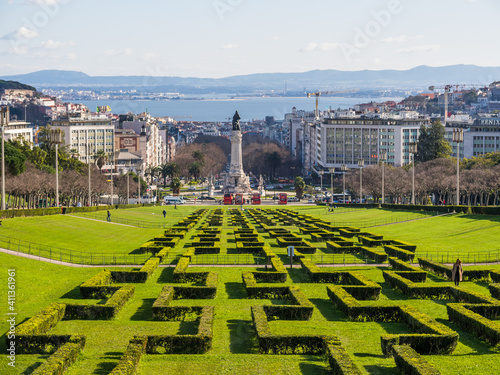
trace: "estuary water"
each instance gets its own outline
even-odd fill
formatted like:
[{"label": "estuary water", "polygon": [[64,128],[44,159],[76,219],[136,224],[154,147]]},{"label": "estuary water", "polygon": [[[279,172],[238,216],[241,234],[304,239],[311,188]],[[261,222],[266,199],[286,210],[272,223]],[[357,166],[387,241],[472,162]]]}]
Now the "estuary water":
[{"label": "estuary water", "polygon": [[[124,114],[130,112],[138,114],[146,111],[156,117],[174,117],[180,121],[198,121],[217,122],[228,121],[237,109],[243,121],[256,119],[261,121],[267,116],[274,116],[276,120],[282,120],[285,114],[291,112],[294,106],[299,110],[313,111],[315,107],[315,98],[299,97],[247,97],[232,99],[228,97],[219,96],[199,99],[146,100],[101,100],[79,101],[84,104],[92,111],[96,111],[97,106],[109,105],[114,114]],[[392,100],[398,102],[404,98],[384,97],[362,98],[320,97],[319,106],[320,110],[345,108],[351,108],[356,104],[374,101],[381,102]]]}]

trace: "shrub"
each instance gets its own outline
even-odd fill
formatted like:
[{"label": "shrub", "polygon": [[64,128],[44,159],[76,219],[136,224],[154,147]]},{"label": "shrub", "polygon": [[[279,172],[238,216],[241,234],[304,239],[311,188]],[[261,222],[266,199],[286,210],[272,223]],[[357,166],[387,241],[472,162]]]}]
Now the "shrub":
[{"label": "shrub", "polygon": [[414,252],[408,251],[398,247],[391,245],[385,245],[384,247],[384,251],[391,257],[395,257],[404,261],[408,262],[412,262],[415,256]]},{"label": "shrub", "polygon": [[132,375],[136,374],[139,364],[141,358],[145,351],[147,343],[147,337],[141,336],[136,336],[130,340],[126,350],[124,354],[121,358],[118,364],[110,373],[110,375]]},{"label": "shrub", "polygon": [[357,367],[353,362],[346,351],[342,346],[336,345],[326,345],[326,353],[328,361],[332,370],[333,374],[338,375],[354,375],[361,374],[360,370]]},{"label": "shrub", "polygon": [[69,342],[66,343],[59,347],[56,352],[52,355],[39,367],[31,374],[35,375],[63,375],[69,367],[76,361],[78,356],[85,344],[85,338],[81,336],[75,336],[70,338]]},{"label": "shrub", "polygon": [[394,345],[392,348],[392,354],[394,358],[395,362],[397,366],[403,374],[410,375],[439,375],[440,373],[435,367],[430,364],[424,359],[414,350],[410,346],[406,345]]},{"label": "shrub", "polygon": [[500,284],[489,284],[489,289],[491,294],[493,298],[500,299]]},{"label": "shrub", "polygon": [[85,282],[81,284],[79,288],[81,294],[83,298],[92,299],[107,298],[120,288],[116,286],[111,286],[112,280],[112,273],[109,271],[103,270]]}]

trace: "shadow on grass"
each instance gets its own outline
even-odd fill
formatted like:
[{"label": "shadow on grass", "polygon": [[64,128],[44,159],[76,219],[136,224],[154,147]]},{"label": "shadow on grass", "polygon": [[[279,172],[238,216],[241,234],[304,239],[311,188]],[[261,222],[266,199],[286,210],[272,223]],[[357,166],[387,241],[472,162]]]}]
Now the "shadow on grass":
[{"label": "shadow on grass", "polygon": [[142,299],[142,303],[135,313],[131,316],[130,320],[133,321],[147,321],[151,320],[152,316],[152,308],[153,304],[156,299],[154,298],[144,298],[146,299]]},{"label": "shadow on grass", "polygon": [[362,358],[367,357],[376,358],[385,359],[386,357],[385,355],[381,354],[380,355],[368,353],[354,353],[353,352],[354,356]]},{"label": "shadow on grass", "polygon": [[25,369],[21,374],[24,375],[28,375],[32,374],[35,370],[43,364],[43,362],[39,362],[37,361]]},{"label": "shadow on grass", "polygon": [[81,299],[83,298],[80,292],[80,290],[79,286],[77,287],[76,287],[64,294],[61,298],[64,299]]},{"label": "shadow on grass", "polygon": [[143,255],[146,253],[144,253],[139,249],[141,248],[137,248],[133,250],[128,253],[130,255]]},{"label": "shadow on grass", "polygon": [[[490,344],[474,335],[464,330],[456,324],[445,319],[437,319],[435,320],[453,330],[459,334],[459,342],[464,345],[468,347],[474,351],[474,353],[468,353],[462,355],[464,356],[473,355],[496,354],[500,352],[500,347],[495,348]],[[453,354],[454,356],[457,354]]]},{"label": "shadow on grass", "polygon": [[392,368],[388,368],[384,366],[378,365],[366,365],[368,366],[364,366],[364,368],[367,372],[368,373],[372,375],[388,375],[392,374],[397,375],[395,374],[400,374],[399,369],[395,366]]},{"label": "shadow on grass", "polygon": [[116,362],[100,362],[97,366],[97,367],[92,373],[92,374],[97,375],[106,375],[108,374],[116,367],[121,356],[117,356],[116,358]]},{"label": "shadow on grass", "polygon": [[158,284],[168,283],[172,283],[173,281],[173,276],[174,268],[172,267],[164,267],[157,281]]},{"label": "shadow on grass", "polygon": [[308,300],[315,305],[315,306],[327,321],[340,321],[344,322],[347,321],[346,316],[341,311],[337,309],[335,305],[328,299],[313,298]]},{"label": "shadow on grass", "polygon": [[323,365],[321,365],[313,363],[308,363],[300,362],[299,365],[300,370],[303,375],[307,375],[312,374],[310,375],[325,374],[330,374],[331,372],[327,370],[326,363]]},{"label": "shadow on grass", "polygon": [[294,283],[311,283],[311,280],[302,268],[287,268],[287,271],[290,278]]},{"label": "shadow on grass", "polygon": [[195,321],[181,321],[179,327],[179,328],[176,334],[179,335],[193,335],[197,334],[198,326],[199,326],[199,322]]},{"label": "shadow on grass", "polygon": [[225,284],[226,292],[228,296],[228,299],[247,299],[248,297],[242,283],[232,282],[226,282]]},{"label": "shadow on grass", "polygon": [[252,324],[252,321],[242,320],[228,320],[228,327],[230,335],[230,352],[233,354],[258,354],[258,349],[256,344],[255,335],[255,331]]}]

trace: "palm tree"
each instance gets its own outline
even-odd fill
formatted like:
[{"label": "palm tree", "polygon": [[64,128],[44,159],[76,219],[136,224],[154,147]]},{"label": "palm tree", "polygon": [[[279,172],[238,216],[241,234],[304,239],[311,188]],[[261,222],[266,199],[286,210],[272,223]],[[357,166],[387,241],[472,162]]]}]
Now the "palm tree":
[{"label": "palm tree", "polygon": [[172,189],[173,195],[179,195],[181,186],[182,184],[179,178],[178,177],[174,177],[176,178],[173,178],[170,184],[170,188]]},{"label": "palm tree", "polygon": [[194,178],[196,181],[197,179],[201,172],[201,167],[200,162],[195,162],[191,164],[188,169],[189,174],[191,174]]},{"label": "palm tree", "polygon": [[180,168],[178,164],[174,162],[169,162],[171,163],[166,164],[167,176],[170,176],[171,178],[172,179],[177,176],[178,176],[180,172]]},{"label": "palm tree", "polygon": [[104,150],[98,150],[95,155],[96,163],[101,173],[102,173],[102,168],[107,160],[108,159],[108,155],[106,154]]},{"label": "palm tree", "polygon": [[169,171],[168,164],[161,164],[157,169],[160,175],[163,179],[163,186],[166,186],[166,179],[169,175]]},{"label": "palm tree", "polygon": [[79,157],[79,153],[77,149],[73,148],[69,150],[70,154],[73,159],[77,159]]},{"label": "palm tree", "polygon": [[303,192],[306,185],[302,177],[300,176],[296,176],[294,182],[294,186],[296,193],[297,198],[300,199],[302,198]]},{"label": "palm tree", "polygon": [[195,151],[192,153],[192,157],[196,160],[202,163],[203,165],[204,161],[204,156],[202,152],[200,151]]}]

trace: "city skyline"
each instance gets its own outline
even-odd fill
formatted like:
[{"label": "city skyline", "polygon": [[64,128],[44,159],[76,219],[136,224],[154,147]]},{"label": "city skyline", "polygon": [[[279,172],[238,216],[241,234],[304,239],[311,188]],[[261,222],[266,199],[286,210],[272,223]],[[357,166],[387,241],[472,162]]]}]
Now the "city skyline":
[{"label": "city skyline", "polygon": [[45,69],[77,70],[90,75],[132,75],[202,77],[215,78],[264,72],[302,72],[317,69],[357,70],[408,69],[419,65],[440,66],[459,64],[473,64],[481,66],[500,66],[500,53],[492,47],[499,29],[494,18],[500,5],[492,0],[459,0],[421,1],[403,0],[336,2],[319,0],[307,3],[296,0],[265,2],[261,0],[195,0],[188,2],[153,3],[147,0],[140,3],[126,0],[119,3],[69,0],[3,0],[5,11],[0,14],[0,75],[22,74]]}]

